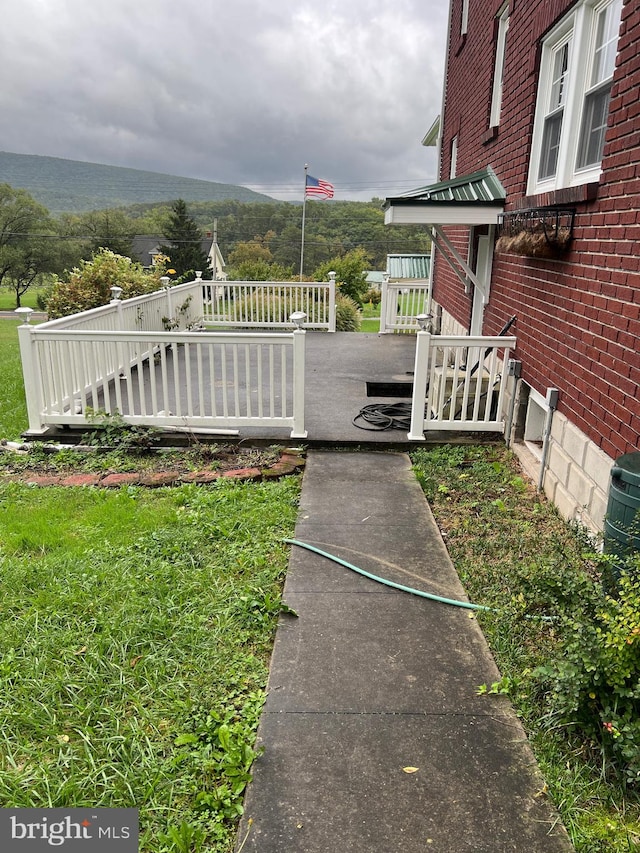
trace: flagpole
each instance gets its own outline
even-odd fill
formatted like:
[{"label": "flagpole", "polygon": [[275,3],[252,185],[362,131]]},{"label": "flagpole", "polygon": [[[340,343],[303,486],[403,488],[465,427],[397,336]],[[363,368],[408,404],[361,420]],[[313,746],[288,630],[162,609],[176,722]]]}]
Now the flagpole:
[{"label": "flagpole", "polygon": [[303,279],[304,247],[305,237],[306,202],[306,194],[307,178],[308,164],[305,164],[304,171],[305,178],[304,179],[303,202],[302,225],[301,250],[300,261],[300,283]]}]

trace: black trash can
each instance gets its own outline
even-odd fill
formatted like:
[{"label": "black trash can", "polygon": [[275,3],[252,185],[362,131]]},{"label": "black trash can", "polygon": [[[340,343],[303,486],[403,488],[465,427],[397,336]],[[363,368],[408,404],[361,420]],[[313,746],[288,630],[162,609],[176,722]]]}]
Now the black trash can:
[{"label": "black trash can", "polygon": [[640,452],[633,452],[619,457],[611,471],[610,491],[604,527],[604,552],[622,558],[635,551],[640,551],[640,473]]}]

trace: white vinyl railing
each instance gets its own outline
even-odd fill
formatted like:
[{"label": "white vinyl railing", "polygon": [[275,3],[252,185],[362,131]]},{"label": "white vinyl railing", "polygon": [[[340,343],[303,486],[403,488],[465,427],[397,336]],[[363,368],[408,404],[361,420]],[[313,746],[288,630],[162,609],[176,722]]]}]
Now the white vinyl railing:
[{"label": "white vinyl railing", "polygon": [[416,337],[416,348],[411,420],[409,440],[424,440],[425,431],[434,430],[503,432],[505,427],[504,408],[506,381],[505,370],[512,350],[516,344],[516,337],[497,337],[435,336],[421,330]]},{"label": "white vinyl railing", "polygon": [[47,330],[134,331],[186,330],[193,327],[201,321],[203,312],[201,282],[194,281],[124,300],[115,297],[109,304],[46,322]]},{"label": "white vinyl railing", "polygon": [[384,280],[381,289],[380,333],[388,333],[402,331],[417,331],[417,326],[416,316],[427,313],[429,294],[429,285],[428,281],[407,283],[390,283]]},{"label": "white vinyl railing", "polygon": [[306,315],[304,328],[336,332],[336,313],[335,298],[336,292],[335,273],[328,282],[290,282],[202,281],[204,324],[221,327],[264,328],[285,328],[290,326],[290,318],[293,313],[302,312]]},{"label": "white vinyl railing", "polygon": [[289,428],[291,437],[305,438],[304,414],[305,331],[298,329],[289,333],[124,332],[45,328],[48,324],[33,327],[25,324],[18,328],[26,394],[30,434],[41,434],[50,425],[89,425],[99,413],[120,414],[126,423],[228,433],[242,427],[270,425]]}]

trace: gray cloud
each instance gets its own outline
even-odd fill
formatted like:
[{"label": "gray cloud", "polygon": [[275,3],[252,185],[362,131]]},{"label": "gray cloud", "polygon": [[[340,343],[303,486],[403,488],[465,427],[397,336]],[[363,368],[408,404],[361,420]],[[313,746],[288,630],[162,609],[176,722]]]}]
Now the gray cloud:
[{"label": "gray cloud", "polygon": [[310,164],[310,173],[335,183],[338,198],[381,196],[400,181],[418,184],[434,179],[435,155],[419,143],[440,108],[447,9],[442,0],[326,0],[322,4],[308,0],[180,0],[4,0],[0,39],[4,84],[0,92],[0,149],[93,161],[252,186],[281,198],[299,198],[305,161]]}]

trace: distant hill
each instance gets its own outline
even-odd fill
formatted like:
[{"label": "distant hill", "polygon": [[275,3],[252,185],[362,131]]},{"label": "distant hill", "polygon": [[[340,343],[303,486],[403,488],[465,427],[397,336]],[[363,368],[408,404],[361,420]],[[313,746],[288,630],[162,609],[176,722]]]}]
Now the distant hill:
[{"label": "distant hill", "polygon": [[201,201],[217,201],[230,199],[246,202],[275,202],[272,198],[243,187],[140,170],[51,157],[0,152],[0,182],[26,190],[53,214],[65,212],[78,213],[91,210],[130,205],[137,203],[166,201],[181,198],[188,202]]}]

